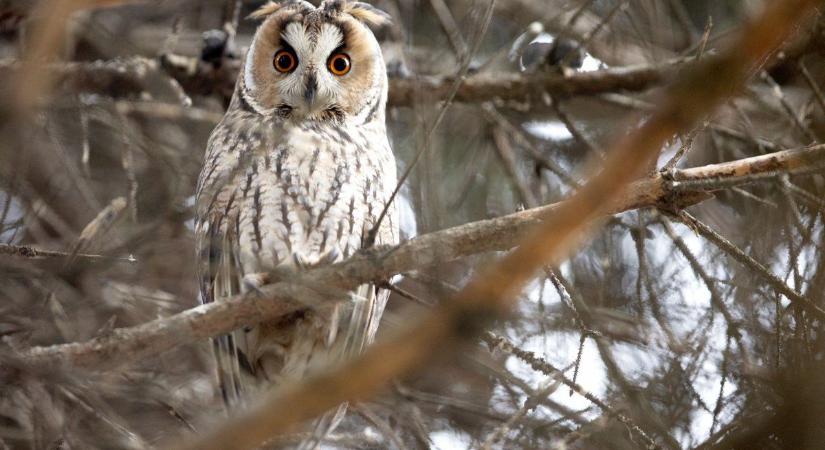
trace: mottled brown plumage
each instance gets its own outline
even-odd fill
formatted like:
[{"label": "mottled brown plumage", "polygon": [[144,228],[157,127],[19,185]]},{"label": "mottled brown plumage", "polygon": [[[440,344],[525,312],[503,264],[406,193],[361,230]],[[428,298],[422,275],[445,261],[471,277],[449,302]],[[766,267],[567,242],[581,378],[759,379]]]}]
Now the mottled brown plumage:
[{"label": "mottled brown plumage", "polygon": [[[380,23],[386,15],[361,2],[327,1],[317,8],[302,0],[266,5],[253,16],[264,19],[253,40],[227,113],[210,137],[197,192],[201,293],[204,302],[218,301],[253,288],[263,280],[262,274],[283,266],[300,268],[337,261],[360,250],[367,232],[374,226],[397,181],[395,163],[386,134],[384,113],[387,91],[385,67],[378,44],[365,23]],[[229,405],[244,401],[252,385],[275,384],[303,377],[315,367],[358,353],[373,339],[387,296],[372,286],[362,286],[348,300],[328,309],[309,308],[282,319],[235,332],[216,341],[218,371],[224,397]],[[378,244],[398,242],[397,216],[393,208],[379,227]],[[342,75],[343,61],[333,67],[334,55],[344,55],[350,64]],[[330,429],[336,420],[330,416],[318,428]]]}]

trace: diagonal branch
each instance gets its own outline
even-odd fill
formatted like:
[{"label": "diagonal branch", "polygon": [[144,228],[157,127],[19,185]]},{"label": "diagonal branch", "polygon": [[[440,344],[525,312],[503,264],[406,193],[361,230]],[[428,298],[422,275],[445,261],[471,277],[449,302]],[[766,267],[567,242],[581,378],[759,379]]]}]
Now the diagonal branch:
[{"label": "diagonal branch", "polygon": [[[387,279],[396,274],[413,271],[474,254],[511,249],[528,229],[540,223],[542,217],[557,212],[566,202],[560,202],[492,219],[474,222],[417,237],[396,247],[379,247],[358,254],[346,261],[327,267],[316,268],[292,279],[294,283],[280,283],[263,287],[261,294],[238,296],[226,302],[207,304],[135,327],[115,330],[111,333],[85,342],[32,348],[22,355],[28,366],[48,370],[66,365],[92,370],[106,370],[168,350],[176,346],[196,343],[208,338],[229,332],[239,327],[269,320],[294,311],[303,302],[322,301],[316,291],[305,286],[336,286],[347,290],[366,282]],[[726,176],[794,170],[825,159],[825,145],[802,149],[790,150],[719,164],[670,172],[670,179],[720,179]],[[673,190],[669,188],[670,182],[658,175],[631,184],[626,194],[618,199],[605,213],[611,214],[647,207],[655,207],[675,211],[711,197],[705,190]],[[740,183],[747,182],[746,178],[738,177]]]},{"label": "diagonal branch", "polygon": [[475,339],[489,320],[507,313],[522,289],[542,266],[560,262],[609,209],[624,196],[625,189],[644,169],[649,160],[658,154],[662,145],[676,133],[688,129],[713,109],[734,89],[741,88],[753,66],[764,60],[788,35],[799,20],[806,17],[818,2],[814,0],[788,0],[770,3],[758,20],[745,25],[741,35],[727,52],[702,64],[700,68],[687,74],[668,90],[657,111],[609,152],[601,172],[550,214],[541,215],[541,226],[535,227],[515,250],[471,280],[464,289],[449,301],[442,303],[408,328],[373,346],[360,356],[342,366],[320,374],[297,385],[284,387],[256,408],[194,441],[184,448],[211,449],[242,449],[255,447],[342,402],[367,397],[393,378],[424,365],[437,356],[451,355]]}]

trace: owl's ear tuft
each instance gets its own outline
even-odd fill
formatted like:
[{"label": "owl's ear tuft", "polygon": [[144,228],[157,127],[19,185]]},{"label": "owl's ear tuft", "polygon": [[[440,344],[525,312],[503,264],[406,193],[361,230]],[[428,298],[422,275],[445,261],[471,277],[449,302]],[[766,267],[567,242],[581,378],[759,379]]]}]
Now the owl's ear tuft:
[{"label": "owl's ear tuft", "polygon": [[253,12],[247,17],[250,19],[264,19],[281,10],[294,7],[306,7],[306,2],[302,0],[286,0],[284,1],[269,1]]},{"label": "owl's ear tuft", "polygon": [[378,27],[386,25],[391,22],[391,16],[385,12],[365,2],[351,1],[343,3],[343,12],[348,14],[365,24]]}]

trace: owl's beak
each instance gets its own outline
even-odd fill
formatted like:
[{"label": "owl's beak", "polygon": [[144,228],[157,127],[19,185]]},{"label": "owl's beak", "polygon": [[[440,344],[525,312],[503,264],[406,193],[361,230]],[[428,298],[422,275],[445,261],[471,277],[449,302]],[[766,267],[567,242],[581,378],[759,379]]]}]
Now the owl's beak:
[{"label": "owl's beak", "polygon": [[306,76],[304,98],[306,104],[309,109],[312,109],[312,105],[315,99],[317,91],[317,81],[316,77],[314,73],[311,73]]}]

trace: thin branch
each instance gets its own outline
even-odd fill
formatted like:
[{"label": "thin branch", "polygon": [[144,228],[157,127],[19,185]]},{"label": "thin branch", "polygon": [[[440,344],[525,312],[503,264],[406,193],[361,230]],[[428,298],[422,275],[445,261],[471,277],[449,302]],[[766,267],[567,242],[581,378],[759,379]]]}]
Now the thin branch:
[{"label": "thin branch", "polygon": [[493,348],[498,349],[508,354],[515,356],[528,364],[535,370],[558,379],[569,388],[595,405],[605,413],[619,421],[641,437],[647,444],[648,448],[660,448],[652,438],[629,418],[616,410],[578,384],[567,378],[562,371],[534,353],[520,349],[504,338],[488,332],[482,335],[482,339]]},{"label": "thin branch", "polygon": [[573,121],[565,111],[561,107],[559,99],[551,95],[550,100],[551,106],[560,121],[564,124],[566,128],[577,142],[578,142],[584,147],[588,154],[595,154],[599,156],[603,156],[603,150],[595,146],[578,130]]},{"label": "thin branch", "polygon": [[688,262],[695,275],[704,283],[710,294],[710,298],[712,306],[720,311],[728,327],[728,335],[732,336],[736,341],[741,356],[745,359],[745,363],[749,363],[751,359],[746,347],[742,341],[742,333],[739,326],[726,305],[721,294],[717,288],[716,283],[704,269],[697,258],[689,248],[682,238],[677,234],[666,217],[662,217],[660,222],[666,233]]},{"label": "thin branch", "polygon": [[555,375],[552,379],[544,382],[545,386],[540,389],[526,399],[520,408],[490,434],[481,446],[481,450],[491,450],[496,443],[500,440],[523,418],[539,405],[542,400],[548,397],[557,390],[561,382]]},{"label": "thin branch", "polygon": [[30,246],[24,246],[0,243],[0,255],[16,256],[16,257],[37,259],[42,258],[76,258],[94,260],[103,260],[125,262],[133,263],[137,261],[133,256],[125,257],[119,257],[103,255],[55,251],[44,250],[35,248]]},{"label": "thin branch", "polygon": [[521,128],[515,126],[503,115],[496,108],[491,102],[482,104],[482,110],[491,122],[495,122],[505,129],[511,134],[515,141],[531,158],[535,160],[536,164],[550,171],[554,174],[563,182],[571,187],[580,187],[579,181],[573,178],[569,173],[553,160],[544,155],[542,151],[534,145]]},{"label": "thin branch", "polygon": [[460,32],[457,24],[448,6],[444,0],[430,0],[430,3],[438,19],[442,29],[447,36],[456,55],[459,60],[463,59],[469,50],[468,46]]},{"label": "thin branch", "polygon": [[715,164],[672,172],[672,182],[669,187],[677,191],[684,190],[709,190],[740,185],[767,178],[775,177],[781,174],[805,172],[820,170],[825,162],[825,143],[804,148],[779,152],[748,158],[749,164],[740,165],[735,162]]},{"label": "thin branch", "polygon": [[505,170],[523,204],[528,208],[532,208],[537,207],[540,203],[519,172],[513,149],[502,127],[496,127],[493,131],[493,138],[495,146]]},{"label": "thin branch", "polygon": [[800,59],[798,63],[799,68],[801,73],[814,94],[818,104],[823,113],[825,113],[825,96],[822,91],[818,84],[810,73],[803,61]]},{"label": "thin branch", "polygon": [[768,85],[779,102],[783,111],[793,125],[811,142],[816,142],[817,139],[815,134],[803,121],[796,113],[786,97],[781,87],[768,72],[763,70],[760,75],[761,79]]},{"label": "thin branch", "polygon": [[778,277],[772,273],[762,264],[757,261],[705,224],[683,210],[678,217],[685,224],[697,232],[737,261],[750,269],[764,280],[772,287],[787,298],[793,303],[818,316],[820,320],[825,319],[825,310],[803,295],[790,287]]},{"label": "thin branch", "polygon": [[370,409],[366,404],[360,403],[354,406],[356,412],[378,428],[385,437],[387,439],[393,442],[397,450],[407,450],[407,449],[402,440],[387,422]]},{"label": "thin branch", "polygon": [[431,147],[431,143],[435,132],[441,123],[455,98],[462,86],[469,71],[472,58],[479,50],[482,39],[486,34],[489,25],[491,21],[495,0],[489,0],[478,33],[473,42],[472,46],[467,54],[462,55],[462,64],[455,79],[451,85],[445,101],[440,107],[437,115],[433,122],[426,129],[423,140],[418,146],[415,154],[397,181],[395,187],[383,206],[375,222],[368,232],[365,240],[367,248],[374,245],[377,234],[387,214],[404,184],[421,158]]}]

